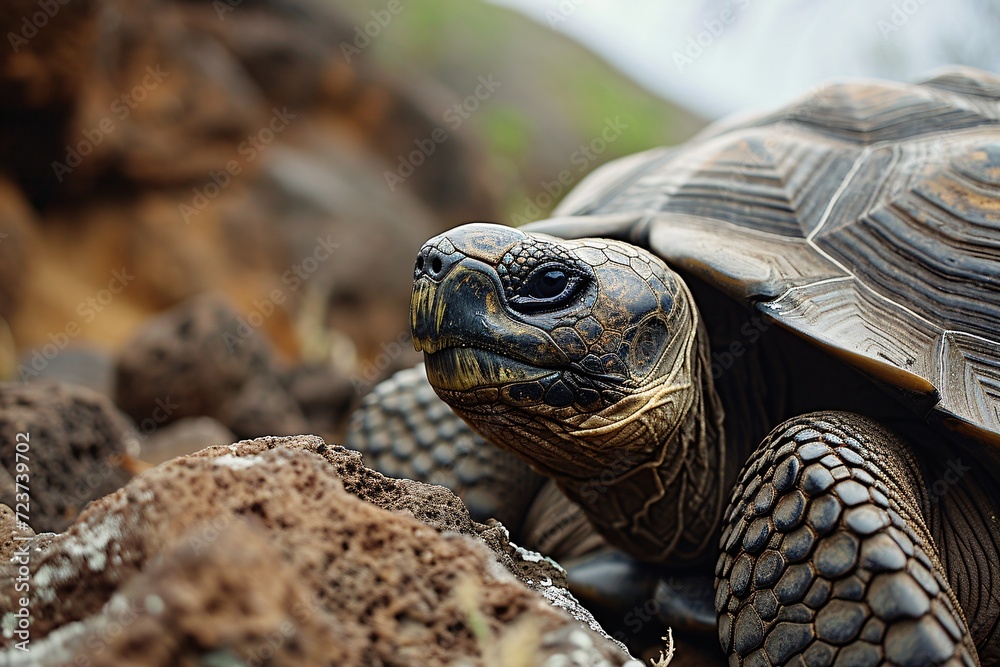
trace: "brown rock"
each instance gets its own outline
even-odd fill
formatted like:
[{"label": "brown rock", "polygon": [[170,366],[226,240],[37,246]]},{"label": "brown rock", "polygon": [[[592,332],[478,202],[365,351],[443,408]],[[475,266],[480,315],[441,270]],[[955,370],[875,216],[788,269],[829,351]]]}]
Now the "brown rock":
[{"label": "brown rock", "polygon": [[[88,502],[120,488],[131,476],[122,466],[129,449],[135,448],[135,435],[127,418],[121,414],[106,396],[82,387],[46,382],[24,384],[0,383],[0,458],[11,477],[15,476],[17,463],[27,463],[26,484],[30,491],[28,522],[36,531],[58,531],[67,527]],[[15,508],[15,486],[3,484],[0,488],[0,501]],[[16,444],[25,440],[19,433],[28,434],[27,451],[17,458]]]},{"label": "brown rock", "polygon": [[[262,325],[279,349],[296,359],[304,302],[319,304],[316,331],[339,330],[366,378],[374,360],[408,328],[406,313],[412,259],[423,240],[459,220],[498,213],[499,192],[482,167],[484,154],[469,137],[454,134],[434,152],[434,166],[423,169],[402,189],[388,188],[385,175],[419,138],[441,128],[442,101],[425,79],[396,81],[371,57],[345,59],[340,42],[354,40],[355,22],[327,3],[314,0],[229,4],[160,0],[72,0],[26,46],[0,54],[0,163],[40,216],[39,249],[27,274],[23,300],[33,304],[11,321],[15,342],[29,356],[71,322],[80,340],[116,347],[148,316],[208,289],[226,293],[242,314],[279,291],[285,308]],[[114,271],[125,271],[135,277],[97,317],[79,317],[79,305],[101,293]],[[24,19],[39,11],[36,0],[17,0],[0,9],[0,25],[17,34]],[[340,248],[315,266],[320,239],[332,239]],[[18,284],[0,280],[0,317],[3,311],[4,287]],[[412,349],[392,362],[407,367]]]},{"label": "brown rock", "polygon": [[295,108],[305,108],[321,102],[324,90],[333,83],[333,91],[342,91],[346,95],[357,83],[339,48],[330,48],[352,38],[352,25],[331,3],[297,0],[273,5],[258,4],[232,7],[191,3],[183,7],[186,20],[195,30],[212,35],[232,54],[272,103],[289,105]]},{"label": "brown rock", "polygon": [[4,35],[7,46],[0,50],[0,128],[0,165],[6,173],[14,174],[32,200],[55,190],[58,185],[50,165],[52,161],[64,159],[66,139],[64,130],[89,79],[87,74],[98,38],[98,1],[84,0],[60,5],[53,16],[35,17],[43,9],[33,0],[12,0],[0,4],[0,34]]},{"label": "brown rock", "polygon": [[192,298],[149,321],[120,352],[116,367],[116,403],[135,420],[143,432],[150,432],[161,425],[186,417],[208,415],[218,419],[238,436],[304,433],[308,426],[300,410],[282,386],[271,349],[263,333],[250,327],[221,296],[210,294]]},{"label": "brown rock", "polygon": [[338,624],[338,619],[323,607],[307,583],[269,540],[269,534],[242,518],[234,521],[206,546],[198,536],[212,530],[211,524],[197,525],[178,541],[178,545],[128,583],[97,616],[87,620],[82,636],[65,648],[69,654],[80,652],[92,667],[131,665],[202,665],[206,656],[228,658],[240,664],[264,664],[276,666],[360,664],[363,639],[358,624]]},{"label": "brown rock", "polygon": [[298,405],[274,376],[251,377],[237,394],[225,400],[215,413],[221,422],[229,426],[237,436],[250,437],[264,435],[293,435],[307,433],[311,430]]},{"label": "brown rock", "polygon": [[330,364],[303,364],[288,371],[285,375],[284,381],[292,397],[302,410],[309,423],[309,433],[316,434],[327,439],[334,439],[334,435],[340,436],[341,426],[355,399],[355,393],[349,380],[332,368]]},{"label": "brown rock", "polygon": [[84,0],[61,6],[52,16],[34,17],[42,8],[31,0],[9,0],[0,6],[0,29],[8,42],[8,47],[0,51],[0,107],[21,109],[39,109],[58,103],[64,104],[74,97],[84,83],[82,75],[88,61],[87,56],[95,44],[98,1]]},{"label": "brown rock", "polygon": [[[197,664],[212,657],[251,662],[266,648],[277,664],[327,664],[444,665],[464,659],[474,664],[520,656],[539,664],[553,654],[582,656],[584,664],[623,664],[629,658],[620,648],[553,607],[511,575],[476,536],[480,534],[501,547],[500,559],[519,572],[502,527],[473,524],[455,496],[442,488],[389,479],[362,467],[360,455],[310,437],[261,439],[214,448],[163,465],[134,479],[128,486],[91,505],[68,531],[56,538],[30,562],[35,591],[32,655],[43,665],[52,664],[104,637],[102,664],[140,664],[148,665]],[[114,620],[112,613],[133,606],[129,622]],[[6,613],[9,596],[0,594],[0,614]]]},{"label": "brown rock", "polygon": [[189,455],[210,446],[232,442],[236,439],[230,430],[213,417],[186,417],[159,428],[141,443],[141,460],[146,463],[156,465],[177,457]]},{"label": "brown rock", "polygon": [[75,147],[89,135],[101,137],[81,161],[59,176],[63,195],[82,196],[108,175],[147,185],[184,184],[208,180],[209,171],[225,169],[226,162],[237,157],[236,144],[267,123],[268,109],[258,90],[236,61],[212,38],[187,28],[173,3],[156,0],[104,0],[98,3],[101,14],[100,50],[87,55],[87,81],[76,101],[76,109],[66,128],[66,142]]},{"label": "brown rock", "polygon": [[[34,532],[27,524],[18,525],[14,509],[4,504],[0,504],[0,562],[8,562],[20,546],[18,538],[30,538],[35,536]],[[13,485],[13,479],[7,477],[6,471],[0,469],[0,483]]]}]

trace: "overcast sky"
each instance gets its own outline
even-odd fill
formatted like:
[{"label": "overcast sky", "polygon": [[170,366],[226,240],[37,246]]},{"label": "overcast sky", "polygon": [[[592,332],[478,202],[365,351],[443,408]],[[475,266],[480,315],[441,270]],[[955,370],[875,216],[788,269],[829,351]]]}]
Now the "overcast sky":
[{"label": "overcast sky", "polygon": [[996,72],[1000,71],[1000,0],[491,0],[514,8],[584,43],[651,89],[712,118],[735,110],[772,107],[802,93],[821,80],[839,76],[877,76],[911,81],[935,67],[954,62],[977,65]]}]

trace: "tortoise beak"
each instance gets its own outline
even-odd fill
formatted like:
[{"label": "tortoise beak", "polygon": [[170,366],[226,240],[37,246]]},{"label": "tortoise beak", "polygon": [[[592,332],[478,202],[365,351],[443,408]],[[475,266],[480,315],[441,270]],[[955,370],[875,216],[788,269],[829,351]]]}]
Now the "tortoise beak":
[{"label": "tortoise beak", "polygon": [[[476,290],[469,282],[469,268],[458,268],[463,261],[468,259],[467,255],[457,250],[447,238],[438,237],[427,242],[418,254],[414,270],[414,282],[411,297],[411,321],[412,337],[415,349],[427,353],[433,353],[444,347],[458,343],[470,313],[460,304],[467,303],[474,310],[478,310],[477,305],[485,300],[482,289]],[[481,287],[487,287],[482,280],[477,280]],[[458,300],[462,303],[449,303]],[[452,299],[444,298],[450,294]]]},{"label": "tortoise beak", "polygon": [[492,268],[477,260],[466,257],[449,266],[446,274],[438,282],[428,275],[420,275],[415,279],[411,299],[411,323],[414,345],[418,351],[432,354],[449,347],[479,347],[497,351],[505,355],[523,357],[517,352],[524,351],[523,360],[541,364],[567,363],[568,359],[542,329],[513,319],[508,313],[504,305],[498,280]]},{"label": "tortoise beak", "polygon": [[535,378],[550,373],[552,367],[566,364],[569,360],[544,330],[513,318],[506,307],[501,284],[494,268],[474,245],[463,242],[462,235],[449,233],[447,237],[436,237],[423,246],[417,258],[411,302],[411,325],[415,350],[424,352],[429,374],[438,369],[441,385],[493,386]]}]

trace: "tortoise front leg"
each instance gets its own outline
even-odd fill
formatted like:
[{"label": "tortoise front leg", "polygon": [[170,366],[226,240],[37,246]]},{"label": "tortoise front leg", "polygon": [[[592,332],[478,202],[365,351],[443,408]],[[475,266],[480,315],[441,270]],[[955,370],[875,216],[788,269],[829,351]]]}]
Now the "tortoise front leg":
[{"label": "tortoise front leg", "polygon": [[844,413],[816,413],[785,422],[771,433],[752,456],[734,488],[724,522],[720,556],[716,569],[716,610],[719,615],[719,638],[731,666],[803,664],[809,667],[831,665],[979,665],[962,611],[940,564],[936,548],[919,507],[923,487],[920,474],[906,446],[884,428],[866,418]]}]

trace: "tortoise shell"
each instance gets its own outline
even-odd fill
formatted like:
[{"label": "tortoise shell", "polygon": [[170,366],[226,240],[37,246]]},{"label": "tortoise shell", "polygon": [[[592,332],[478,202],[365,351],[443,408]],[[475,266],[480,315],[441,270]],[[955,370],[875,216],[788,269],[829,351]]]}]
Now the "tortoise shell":
[{"label": "tortoise shell", "polygon": [[716,124],[679,149],[657,149],[610,163],[587,178],[557,209],[553,218],[526,228],[563,237],[605,236],[627,240],[656,252],[672,265],[755,307],[783,326],[928,407],[927,416],[973,440],[1000,448],[1000,76],[964,67],[943,71],[916,85],[867,80],[828,84],[775,112]]}]

